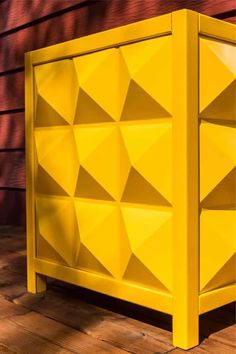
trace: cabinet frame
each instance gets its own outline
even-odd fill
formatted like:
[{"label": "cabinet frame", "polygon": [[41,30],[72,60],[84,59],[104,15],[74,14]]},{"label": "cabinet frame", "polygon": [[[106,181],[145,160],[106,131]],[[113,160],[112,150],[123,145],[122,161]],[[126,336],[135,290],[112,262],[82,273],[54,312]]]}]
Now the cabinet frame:
[{"label": "cabinet frame", "polygon": [[[78,285],[167,313],[173,316],[173,344],[182,348],[187,349],[198,344],[198,323],[199,315],[235,300],[236,284],[226,286],[201,294],[199,289],[199,133],[198,86],[199,36],[210,38],[219,39],[229,43],[235,43],[235,27],[231,24],[208,17],[189,10],[181,10],[168,14],[124,26],[26,53],[25,58],[26,78],[25,83],[26,111],[26,160],[27,236],[27,255],[28,291],[34,293],[45,291],[47,276]],[[94,274],[75,269],[36,258],[35,210],[35,191],[34,187],[35,165],[35,155],[33,138],[34,96],[34,78],[33,67],[45,63],[86,54],[105,49],[166,35],[171,35],[173,39],[173,189],[173,294],[164,293],[134,286],[110,279],[98,274],[95,279],[99,279],[99,285],[94,286]]]}]

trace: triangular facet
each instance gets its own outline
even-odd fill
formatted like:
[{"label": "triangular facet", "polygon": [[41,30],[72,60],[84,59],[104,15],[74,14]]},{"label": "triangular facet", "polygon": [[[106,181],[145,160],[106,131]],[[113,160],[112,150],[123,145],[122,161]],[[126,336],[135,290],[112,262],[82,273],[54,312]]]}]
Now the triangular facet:
[{"label": "triangular facet", "polygon": [[97,203],[91,200],[87,201],[75,199],[74,202],[77,220],[77,222],[79,229],[81,242],[85,244],[90,234],[94,234],[95,232],[94,230],[98,228],[98,226],[102,224],[115,210],[115,206],[110,204],[102,203]]},{"label": "triangular facet", "polygon": [[127,92],[130,77],[127,68],[121,55],[118,49],[112,48],[88,55],[87,57],[94,57],[94,62],[99,56],[103,56],[103,60],[99,61],[99,65],[92,71],[91,75],[87,76],[85,80],[80,81],[80,87],[105,111],[110,115],[114,121],[119,121],[122,109]]},{"label": "triangular facet", "polygon": [[236,52],[236,47],[234,43],[226,42],[225,42],[221,40],[217,40],[214,38],[203,38],[203,36],[200,40],[201,42],[205,42],[211,51],[223,62],[225,66],[227,66],[230,71],[235,75],[236,75],[236,64],[235,60]]},{"label": "triangular facet", "polygon": [[37,193],[44,194],[58,195],[62,195],[66,196],[67,194],[65,190],[45,171],[44,168],[39,165],[38,165],[36,181],[36,187],[35,185],[36,191]]},{"label": "triangular facet", "polygon": [[80,166],[76,189],[75,192],[75,196],[78,197],[95,199],[108,200],[114,200],[109,194],[82,166]]},{"label": "triangular facet", "polygon": [[75,266],[80,269],[85,270],[91,272],[100,273],[108,275],[111,275],[108,271],[98,260],[89,250],[87,250],[89,249],[82,244],[80,245],[80,249],[77,261]]},{"label": "triangular facet", "polygon": [[80,162],[82,165],[98,148],[114,131],[114,127],[104,126],[101,127],[97,126],[89,127],[86,126],[82,127],[74,127],[74,135],[78,153]]},{"label": "triangular facet", "polygon": [[77,136],[77,141],[80,160],[81,164],[106,191],[115,199],[120,199],[124,188],[129,171],[130,165],[129,159],[119,129],[116,127],[108,127],[102,128],[79,129]]},{"label": "triangular facet", "polygon": [[202,292],[210,291],[210,290],[225,286],[236,282],[236,254],[234,254],[223,266],[218,272],[206,285],[202,290]]},{"label": "triangular facet", "polygon": [[140,41],[119,47],[128,69],[132,79],[138,71],[139,72],[155,55],[155,54],[160,52],[164,46],[170,44],[170,37],[166,36],[156,38],[142,41]]},{"label": "triangular facet", "polygon": [[70,199],[65,197],[37,197],[36,201],[37,219],[39,231],[42,236],[51,246],[64,260],[69,266],[73,265],[75,254],[75,245],[74,222],[74,212],[73,205]]},{"label": "triangular facet", "polygon": [[81,242],[102,265],[116,278],[121,279],[128,263],[131,252],[128,240],[123,226],[120,219],[120,212],[118,207],[113,204],[90,203],[78,201],[76,205],[77,218],[80,232],[80,236]]},{"label": "triangular facet", "polygon": [[35,74],[35,79],[37,87],[37,91],[40,96],[43,97],[54,110],[69,123],[73,122],[75,111],[78,92],[78,83],[73,62],[72,60],[68,59],[64,59],[40,65],[34,66]]},{"label": "triangular facet", "polygon": [[73,195],[76,186],[77,178],[78,174],[79,162],[74,140],[74,136],[71,129],[64,128],[60,127],[60,129],[53,129],[53,128],[43,131],[36,131],[36,145],[39,163],[44,169],[69,195]]},{"label": "triangular facet", "polygon": [[232,171],[227,174],[225,178],[223,178],[219,184],[212,190],[202,202],[201,205],[204,208],[214,208],[223,209],[232,208],[236,206],[236,169],[235,167]]},{"label": "triangular facet", "polygon": [[67,264],[64,260],[56,251],[46,240],[44,240],[46,239],[39,234],[37,236],[37,257],[47,260],[53,261],[60,264],[65,265]]},{"label": "triangular facet", "polygon": [[119,213],[118,209],[113,208],[113,213],[109,215],[107,219],[97,226],[87,239],[85,244],[88,248],[104,266],[116,279],[121,279],[127,266],[131,252],[129,245],[128,240],[122,226],[120,223]]},{"label": "triangular facet", "polygon": [[135,169],[170,203],[172,202],[172,132],[170,128],[167,132],[160,137],[155,142],[140,158],[134,165]]},{"label": "triangular facet", "polygon": [[201,112],[200,117],[205,118],[220,120],[226,120],[235,121],[236,119],[236,106],[235,102],[236,94],[236,80],[234,80],[225,90],[219,94],[215,100],[211,103]]},{"label": "triangular facet", "polygon": [[126,202],[137,203],[151,204],[155,205],[172,206],[153,186],[146,180],[144,178],[141,174],[132,167],[130,171],[129,175],[124,192],[122,197],[122,201]]},{"label": "triangular facet", "polygon": [[200,127],[200,195],[201,201],[205,199],[210,192],[230,173],[235,166],[236,160],[236,156],[235,152],[236,146],[236,131],[233,127],[210,123],[203,121]]},{"label": "triangular facet", "polygon": [[[156,112],[165,117],[171,115],[172,107],[172,98],[171,100],[172,92],[172,67],[171,56],[172,58],[171,50],[172,46],[171,41],[171,36],[165,36],[152,39],[147,40],[149,41],[140,41],[140,42],[121,47],[121,51],[129,71],[131,78],[156,102],[161,106]],[[138,99],[134,98],[136,104],[138,104]],[[160,116],[156,116],[157,119]]]},{"label": "triangular facet", "polygon": [[[236,210],[211,210],[203,209],[200,218],[200,289],[203,289],[213,278],[234,254],[236,249],[235,235],[236,233]],[[211,262],[208,262],[210,258]]]},{"label": "triangular facet", "polygon": [[97,71],[99,67],[103,65],[104,62],[111,53],[111,50],[102,50],[91,53],[87,55],[81,55],[72,59],[74,64],[78,82],[80,87],[92,76],[93,76],[93,73]]},{"label": "triangular facet", "polygon": [[[201,39],[200,42],[200,113],[202,113],[225,89],[235,80],[235,76],[231,69],[220,55],[216,55],[215,51],[212,51],[211,45],[211,41],[205,39]],[[218,50],[223,53],[223,49],[228,49],[224,47]],[[223,110],[224,105],[220,110]]]},{"label": "triangular facet", "polygon": [[168,291],[168,289],[152,274],[138,258],[134,255],[132,255],[127,267],[126,271],[124,275],[123,280],[133,283],[136,283],[142,286],[142,287],[153,288],[163,291]]},{"label": "triangular facet", "polygon": [[60,129],[62,128],[53,129],[55,128],[36,129],[34,133],[35,134],[35,138],[36,150],[39,163],[41,162],[41,160],[63,140],[64,140],[66,136],[67,136],[69,131],[68,127],[64,128]]},{"label": "triangular facet", "polygon": [[121,132],[131,163],[135,164],[153,145],[165,135],[172,130],[172,126],[170,121],[162,122],[164,121],[159,121],[158,123],[146,124],[122,125],[120,128]]},{"label": "triangular facet", "polygon": [[75,119],[74,124],[92,123],[109,122],[114,121],[103,108],[96,103],[87,93],[80,88],[79,93],[77,104],[77,107],[75,115]]},{"label": "triangular facet", "polygon": [[168,117],[170,116],[168,112],[156,101],[135,82],[136,81],[131,80],[129,86],[128,92],[121,116],[121,120],[138,120],[151,119]]},{"label": "triangular facet", "polygon": [[159,281],[164,284],[165,287],[171,290],[172,286],[172,221],[171,223],[172,212],[168,208],[161,210],[141,208],[121,207],[124,222],[131,247],[132,252]]},{"label": "triangular facet", "polygon": [[36,115],[35,124],[36,127],[50,126],[67,125],[68,123],[67,121],[63,119],[60,115],[53,107],[48,104],[46,100],[39,95],[37,97]]},{"label": "triangular facet", "polygon": [[149,239],[154,235],[157,230],[159,230],[162,225],[169,219],[171,214],[169,210],[168,211],[164,210],[147,209],[136,207],[128,207],[122,206],[121,209],[122,215],[126,230],[133,253],[140,247]]}]

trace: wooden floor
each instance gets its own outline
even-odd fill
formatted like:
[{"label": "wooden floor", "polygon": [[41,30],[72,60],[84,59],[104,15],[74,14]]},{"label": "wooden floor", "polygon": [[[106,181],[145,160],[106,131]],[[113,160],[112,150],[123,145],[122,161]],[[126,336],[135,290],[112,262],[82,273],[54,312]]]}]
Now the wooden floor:
[{"label": "wooden floor", "polygon": [[[104,296],[56,281],[51,280],[45,295],[31,295],[26,293],[26,264],[25,235],[21,228],[5,227],[0,227],[0,353],[43,354],[61,353],[65,354],[74,353],[88,354],[105,353],[129,353],[142,354],[161,353],[182,354],[186,352],[171,345],[171,317],[167,315]],[[236,327],[234,323],[234,305],[230,304],[202,316],[200,322],[201,344],[187,352],[195,354],[236,354]]]}]

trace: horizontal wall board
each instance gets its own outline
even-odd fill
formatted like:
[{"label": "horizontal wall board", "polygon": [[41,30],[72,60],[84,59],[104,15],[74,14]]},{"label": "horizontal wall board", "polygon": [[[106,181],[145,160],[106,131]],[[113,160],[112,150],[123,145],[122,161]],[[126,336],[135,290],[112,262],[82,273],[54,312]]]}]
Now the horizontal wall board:
[{"label": "horizontal wall board", "polygon": [[32,0],[8,0],[0,3],[0,13],[8,15],[2,17],[0,24],[0,34],[5,32],[16,28],[39,19],[65,10],[80,4],[87,1],[85,0],[62,0],[58,1]]},{"label": "horizontal wall board", "polygon": [[20,188],[24,189],[25,187],[25,156],[24,151],[0,151],[0,188]]},{"label": "horizontal wall board", "polygon": [[232,16],[234,17],[230,17],[225,19],[224,20],[231,23],[236,24],[236,16]]},{"label": "horizontal wall board", "polygon": [[154,0],[134,1],[129,0],[122,2],[122,7],[120,1],[106,1],[92,2],[89,6],[85,6],[62,14],[5,36],[0,39],[0,73],[24,66],[24,53],[33,50],[90,34],[112,28],[173,11],[180,8],[186,7],[197,10],[206,14],[215,14],[220,12],[225,12],[228,8],[232,9],[233,3],[231,0],[226,2],[222,1],[220,6],[216,6],[213,1],[208,1],[206,6],[206,1],[190,1],[170,2],[170,3]]},{"label": "horizontal wall board", "polygon": [[22,70],[21,72],[13,73],[0,76],[0,111],[4,111],[24,108],[24,73]]},{"label": "horizontal wall board", "polygon": [[0,189],[0,225],[14,225],[25,226],[25,191],[13,190],[4,190]]},{"label": "horizontal wall board", "polygon": [[0,115],[0,150],[3,149],[11,149],[24,148],[24,112],[18,112],[20,113],[16,113]]},{"label": "horizontal wall board", "polygon": [[184,0],[169,2],[164,2],[161,0],[128,0],[122,1],[112,0],[106,1],[108,0],[68,0],[52,1],[30,0],[30,8],[29,5],[29,0],[12,1],[7,1],[0,3],[0,13],[7,14],[2,19],[0,26],[0,34],[27,24],[30,24],[35,21],[51,15],[52,16],[64,11],[74,10],[76,6],[80,6],[84,4],[92,5],[92,3],[97,2],[102,8],[104,6],[117,9],[115,14],[119,16],[119,12],[125,12],[127,7],[133,14],[139,12],[141,6],[144,13],[143,16],[149,16],[149,17],[173,11],[180,8],[188,8],[211,16],[222,12],[231,11],[235,6],[235,2],[232,0],[223,0],[219,1],[211,0],[201,0],[197,2],[193,0]]}]

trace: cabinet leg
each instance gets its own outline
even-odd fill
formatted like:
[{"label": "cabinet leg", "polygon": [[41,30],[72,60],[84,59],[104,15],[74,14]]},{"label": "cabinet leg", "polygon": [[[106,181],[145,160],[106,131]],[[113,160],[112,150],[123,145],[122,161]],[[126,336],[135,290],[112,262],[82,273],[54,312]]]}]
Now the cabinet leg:
[{"label": "cabinet leg", "polygon": [[196,346],[199,344],[199,317],[198,315],[190,316],[181,316],[179,313],[177,316],[173,316],[173,345],[186,350]]},{"label": "cabinet leg", "polygon": [[35,294],[45,292],[46,290],[47,285],[47,281],[46,276],[44,276],[34,272],[28,272],[27,287],[28,292]]}]

